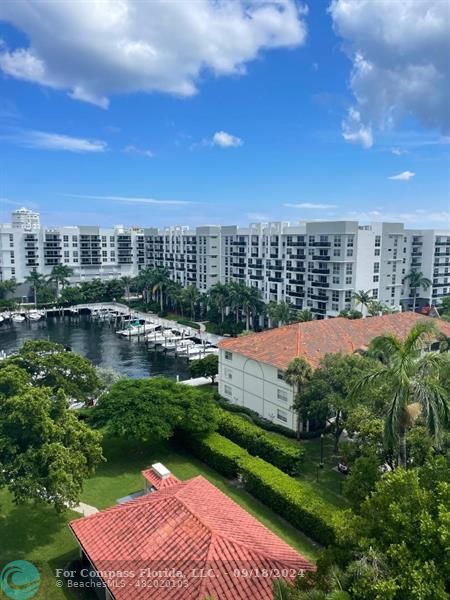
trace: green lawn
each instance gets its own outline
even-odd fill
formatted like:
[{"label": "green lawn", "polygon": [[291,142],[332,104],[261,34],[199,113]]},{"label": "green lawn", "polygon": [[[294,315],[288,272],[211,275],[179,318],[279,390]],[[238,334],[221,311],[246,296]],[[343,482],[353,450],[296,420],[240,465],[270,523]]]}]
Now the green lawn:
[{"label": "green lawn", "polygon": [[[210,468],[168,443],[163,443],[146,447],[141,444],[109,438],[104,439],[104,452],[107,462],[100,465],[95,476],[87,481],[81,500],[100,509],[114,505],[119,498],[143,488],[141,470],[160,460],[179,478],[183,480],[202,475],[284,540],[308,558],[313,559],[317,557],[318,548],[315,544],[290,525],[243,490],[238,489]],[[72,591],[57,588],[55,582],[55,569],[64,567],[78,555],[78,547],[67,525],[68,521],[81,516],[69,510],[59,515],[52,508],[40,505],[15,506],[9,493],[2,490],[0,494],[0,568],[10,561],[20,559],[30,560],[40,569],[42,584],[35,600],[73,600],[77,598]],[[0,591],[0,600],[4,599]]]}]

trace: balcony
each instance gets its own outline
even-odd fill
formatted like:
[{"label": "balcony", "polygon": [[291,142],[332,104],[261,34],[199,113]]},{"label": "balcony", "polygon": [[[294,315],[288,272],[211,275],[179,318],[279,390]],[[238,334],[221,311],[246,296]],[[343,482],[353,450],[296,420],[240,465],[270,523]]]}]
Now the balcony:
[{"label": "balcony", "polygon": [[311,242],[310,246],[315,247],[327,247],[327,248],[331,247],[331,242],[323,242],[317,241],[312,243]]},{"label": "balcony", "polygon": [[289,259],[294,260],[304,260],[306,259],[306,255],[305,254],[301,254],[297,253],[298,254],[293,253],[288,255]]},{"label": "balcony", "polygon": [[288,282],[289,284],[294,285],[299,285],[303,286],[305,285],[305,281],[301,279],[289,279]]},{"label": "balcony", "polygon": [[252,280],[262,280],[264,279],[263,275],[254,275],[252,274],[248,277]]},{"label": "balcony", "polygon": [[287,242],[287,247],[306,247],[306,242],[302,241],[303,242],[298,241],[296,242]]},{"label": "balcony", "polygon": [[306,271],[305,267],[291,267],[287,266],[286,269],[287,272],[301,273],[305,273]]},{"label": "balcony", "polygon": [[312,258],[313,260],[322,261],[328,261],[330,260],[330,256],[328,255],[313,255]]},{"label": "balcony", "polygon": [[288,296],[291,296],[297,298],[304,298],[305,296],[304,292],[298,292],[288,291],[290,292],[286,292],[287,297]]},{"label": "balcony", "polygon": [[327,282],[314,281],[310,284],[314,287],[323,288],[329,288],[330,284]]},{"label": "balcony", "polygon": [[279,283],[283,282],[283,278],[281,277],[268,277],[269,282],[274,282]]},{"label": "balcony", "polygon": [[311,272],[315,274],[321,274],[326,275],[330,274],[330,269],[322,268],[313,268]]},{"label": "balcony", "polygon": [[310,295],[309,298],[320,301],[325,302],[329,301],[328,300],[327,296],[325,296],[318,294],[312,294],[314,295]]}]

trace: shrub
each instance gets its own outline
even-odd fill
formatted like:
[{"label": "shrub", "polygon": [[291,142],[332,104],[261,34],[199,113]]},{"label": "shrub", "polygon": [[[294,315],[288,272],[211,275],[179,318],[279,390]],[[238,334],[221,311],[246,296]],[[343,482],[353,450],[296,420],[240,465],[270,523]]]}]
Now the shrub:
[{"label": "shrub", "polygon": [[299,471],[300,463],[305,451],[296,442],[281,438],[274,434],[265,431],[256,425],[246,421],[243,417],[221,410],[218,431],[227,438],[238,444],[247,450],[252,455],[261,457],[282,470],[291,474],[295,474]]},{"label": "shrub", "polygon": [[184,443],[189,447],[192,453],[216,470],[227,477],[236,477],[238,473],[242,475],[244,486],[246,490],[311,538],[324,545],[331,543],[334,539],[340,511],[328,503],[318,498],[314,489],[308,482],[298,481],[262,459],[249,455],[247,451],[238,445],[217,433],[212,433],[202,438],[185,437]]},{"label": "shrub", "polygon": [[183,436],[184,446],[187,446],[197,457],[220,473],[227,477],[232,478],[236,477],[239,471],[239,458],[249,455],[243,448],[217,433],[213,433],[201,438],[195,438],[191,436]]}]

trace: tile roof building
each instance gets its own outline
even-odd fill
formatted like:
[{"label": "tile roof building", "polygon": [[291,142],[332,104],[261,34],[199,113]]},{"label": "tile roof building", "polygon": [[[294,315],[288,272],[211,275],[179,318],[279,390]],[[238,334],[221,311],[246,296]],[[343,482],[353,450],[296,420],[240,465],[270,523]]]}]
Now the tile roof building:
[{"label": "tile roof building", "polygon": [[369,318],[352,320],[344,318],[337,318],[299,323],[265,331],[251,335],[227,339],[220,342],[219,369],[219,393],[233,402],[252,409],[268,419],[291,428],[296,429],[295,415],[290,409],[293,403],[293,390],[283,379],[283,372],[294,357],[302,357],[314,368],[318,367],[322,358],[327,354],[351,353],[368,346],[371,340],[381,335],[390,333],[400,338],[405,338],[414,325],[423,321],[434,322],[443,334],[450,337],[450,323],[411,312],[404,312]]},{"label": "tile roof building", "polygon": [[[218,600],[272,600],[273,579],[279,576],[291,581],[297,573],[315,569],[312,564],[204,478],[200,476],[178,483],[123,504],[115,506],[88,517],[72,521],[70,526],[81,547],[84,558],[101,577],[107,588],[106,598],[118,600],[148,600],[152,599],[201,600],[211,597]],[[120,574],[131,573],[119,585]]]}]

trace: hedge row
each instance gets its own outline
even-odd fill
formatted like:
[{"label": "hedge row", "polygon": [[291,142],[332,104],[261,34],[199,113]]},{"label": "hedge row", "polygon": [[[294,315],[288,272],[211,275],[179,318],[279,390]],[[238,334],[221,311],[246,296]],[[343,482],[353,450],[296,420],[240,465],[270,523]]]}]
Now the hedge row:
[{"label": "hedge row", "polygon": [[300,464],[304,454],[304,449],[300,447],[298,443],[280,437],[272,433],[266,431],[254,424],[249,422],[243,417],[221,410],[218,429],[219,433],[246,449],[250,454],[260,457],[284,471],[291,474],[297,474],[300,470]]},{"label": "hedge row", "polygon": [[298,481],[262,459],[249,455],[246,450],[217,433],[213,433],[200,439],[196,438],[191,438],[186,441],[192,453],[219,472],[228,477],[234,477],[240,474],[246,490],[311,538],[324,545],[328,545],[335,539],[336,527],[340,511],[328,503],[318,498],[314,488],[306,482]]},{"label": "hedge row", "polygon": [[[255,425],[256,425],[267,431],[278,433],[289,438],[295,439],[297,435],[295,431],[282,425],[280,425],[260,416],[257,412],[249,408],[235,404],[225,399],[217,393],[214,398],[220,406],[222,408],[228,412],[248,415]],[[300,433],[300,439],[311,439],[318,438],[325,431],[322,429],[318,429],[308,432],[304,431]]]}]

